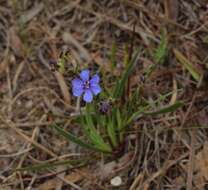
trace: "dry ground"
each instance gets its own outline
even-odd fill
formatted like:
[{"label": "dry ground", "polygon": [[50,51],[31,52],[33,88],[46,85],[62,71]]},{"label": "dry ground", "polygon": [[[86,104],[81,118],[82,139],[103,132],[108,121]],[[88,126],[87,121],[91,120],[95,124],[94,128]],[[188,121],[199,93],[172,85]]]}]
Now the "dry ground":
[{"label": "dry ground", "polygon": [[[208,93],[207,89],[208,71],[208,0],[202,0],[69,0],[0,0],[0,189],[5,190],[34,189],[43,190],[78,189],[89,190],[109,189],[137,190],[141,189],[158,190],[167,189],[171,190],[194,189],[199,190],[208,189],[208,140],[208,116]],[[107,78],[120,72],[125,49],[130,43],[133,32],[135,48],[139,46],[142,50],[137,69],[134,74],[132,84],[132,89],[138,86],[142,87],[142,96],[150,101],[164,94],[178,89],[178,93],[173,93],[172,98],[165,102],[161,100],[160,105],[177,100],[184,101],[184,107],[173,113],[155,117],[146,117],[134,122],[129,131],[128,146],[120,159],[116,162],[109,158],[104,158],[97,154],[83,150],[73,144],[66,141],[50,128],[50,124],[54,122],[60,123],[64,128],[80,135],[79,127],[71,122],[71,115],[76,104],[75,100],[71,95],[70,81],[75,67],[103,68]],[[142,81],[142,74],[145,68],[154,63],[152,53],[160,41],[161,30],[165,30],[168,38],[168,55],[163,65],[158,66],[147,80]],[[197,83],[176,57],[174,50],[178,51],[186,57],[204,78]],[[67,60],[67,73],[63,76],[52,69],[50,63],[56,61],[62,51],[69,51],[71,60]],[[77,163],[64,164],[57,167],[25,171],[16,171],[15,169],[43,163],[48,163],[54,160],[68,160],[77,161]],[[113,72],[110,68],[110,53],[113,46],[117,48],[116,56],[118,67]],[[123,183],[118,187],[113,187],[109,180],[119,175]],[[135,32],[132,31],[135,22]]]}]

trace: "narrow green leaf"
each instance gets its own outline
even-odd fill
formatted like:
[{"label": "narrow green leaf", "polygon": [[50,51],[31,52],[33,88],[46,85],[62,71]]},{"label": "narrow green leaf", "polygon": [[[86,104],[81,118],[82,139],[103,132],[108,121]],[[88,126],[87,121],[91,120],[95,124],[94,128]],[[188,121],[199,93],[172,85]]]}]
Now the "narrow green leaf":
[{"label": "narrow green leaf", "polygon": [[126,69],[126,70],[123,75],[120,81],[121,82],[118,82],[114,91],[114,93],[113,97],[116,98],[120,97],[122,94],[124,90],[126,81],[128,80],[128,78],[132,72],[134,67],[139,54],[140,50],[137,50],[137,51],[131,60]]},{"label": "narrow green leaf", "polygon": [[106,116],[104,115],[100,115],[102,114],[99,115],[96,117],[98,125],[100,126],[98,127],[104,127],[106,124]]},{"label": "narrow green leaf", "polygon": [[159,45],[156,49],[154,55],[154,57],[156,64],[163,64],[164,60],[165,62],[165,57],[167,56],[168,48],[167,50],[167,45],[168,45],[165,31],[164,29],[161,34],[161,40]]},{"label": "narrow green leaf", "polygon": [[104,142],[103,138],[100,136],[94,127],[93,127],[91,128],[90,129],[89,134],[88,138],[89,137],[91,141],[94,145],[96,147],[104,152],[108,152],[110,153],[112,151],[110,146]]},{"label": "narrow green leaf", "polygon": [[163,114],[171,112],[173,112],[178,109],[178,108],[183,106],[184,104],[181,102],[177,102],[174,104],[166,107],[153,112],[144,112],[145,115],[154,115]]},{"label": "narrow green leaf", "polygon": [[83,125],[85,132],[86,135],[96,148],[98,148],[104,152],[110,152],[112,151],[110,146],[104,142],[104,140],[100,135],[96,129],[94,125],[92,117],[90,113],[89,109],[88,109],[85,116],[86,122],[86,124],[83,124]]},{"label": "narrow green leaf", "polygon": [[150,106],[142,107],[138,111],[131,115],[132,116],[128,119],[126,124],[128,125],[129,124],[135,119],[139,117],[142,117],[144,115],[155,115],[162,114],[170,112],[173,112],[180,107],[182,107],[184,104],[181,102],[177,102],[174,104],[166,107],[153,112],[146,112],[146,110],[150,108]]},{"label": "narrow green leaf", "polygon": [[150,65],[150,66],[145,69],[144,74],[145,79],[147,79],[153,72],[157,67],[159,64],[163,64],[168,53],[168,43],[165,30],[163,30],[161,34],[161,38],[160,42],[158,46],[155,50],[153,55],[155,63]]},{"label": "narrow green leaf", "polygon": [[119,109],[118,108],[116,114],[117,122],[117,126],[118,130],[122,129],[122,123],[121,114]]},{"label": "narrow green leaf", "polygon": [[142,107],[136,112],[131,115],[128,119],[126,123],[126,125],[130,124],[133,120],[138,118],[140,115],[141,117],[144,112],[145,109],[146,111],[147,107],[150,107],[148,106],[144,108]]},{"label": "narrow green leaf", "polygon": [[115,128],[113,123],[110,119],[107,125],[107,131],[111,141],[114,147],[117,147],[118,144],[116,134]]},{"label": "narrow green leaf", "polygon": [[52,126],[60,135],[64,137],[68,140],[73,142],[79,145],[84,148],[89,148],[87,149],[96,150],[97,152],[97,148],[96,148],[92,145],[86,143],[78,138],[74,135],[68,132],[67,132],[60,127],[55,124],[52,125]]},{"label": "narrow green leaf", "polygon": [[129,49],[127,45],[128,44],[125,44],[124,53],[124,60],[123,60],[125,68],[127,65],[128,67],[130,57],[129,53],[130,55]]},{"label": "narrow green leaf", "polygon": [[119,138],[119,142],[122,142],[123,140],[123,129],[126,125],[126,119],[125,121],[126,117],[122,117],[121,114],[120,110],[118,109],[117,108],[116,116],[117,122],[118,134]]},{"label": "narrow green leaf", "polygon": [[75,160],[71,160],[59,161],[52,163],[43,163],[37,164],[30,166],[28,166],[20,168],[15,169],[15,171],[41,171],[46,169],[50,169],[61,165],[78,165],[82,164],[81,165],[85,164],[87,160],[85,159],[77,159]]}]

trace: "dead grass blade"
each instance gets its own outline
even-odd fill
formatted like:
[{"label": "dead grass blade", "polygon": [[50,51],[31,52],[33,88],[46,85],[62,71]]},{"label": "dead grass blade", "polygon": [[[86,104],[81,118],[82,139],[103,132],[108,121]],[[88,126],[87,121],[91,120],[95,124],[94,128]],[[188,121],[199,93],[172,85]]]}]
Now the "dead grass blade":
[{"label": "dead grass blade", "polygon": [[178,90],[177,86],[177,82],[175,78],[173,78],[173,95],[172,93],[171,99],[169,105],[172,105],[176,103],[177,99]]},{"label": "dead grass blade", "polygon": [[25,63],[23,60],[18,66],[15,74],[12,82],[13,89],[12,87],[13,92],[15,92],[17,88],[18,84],[18,79],[25,65]]},{"label": "dead grass blade", "polygon": [[189,160],[187,174],[187,189],[192,190],[193,184],[192,186],[193,182],[193,178],[194,166],[195,155],[194,146],[196,142],[195,135],[196,137],[195,131],[191,131],[191,144],[190,148],[192,149],[190,149]]},{"label": "dead grass blade", "polygon": [[173,49],[173,51],[176,57],[181,64],[189,71],[192,76],[198,83],[200,82],[202,78],[202,74],[196,69],[198,68],[195,68],[193,64],[180,52],[176,49]]},{"label": "dead grass blade", "polygon": [[88,64],[91,60],[92,62],[92,59],[89,53],[86,48],[84,48],[78,40],[76,40],[70,32],[65,32],[62,37],[64,42],[68,44],[71,44],[77,48],[79,52],[79,56],[86,61],[87,61]]},{"label": "dead grass blade", "polygon": [[38,3],[40,4],[37,4],[31,8],[31,9],[26,12],[22,14],[19,20],[21,24],[25,24],[35,17],[36,16],[43,10],[44,6],[44,4],[42,3]]},{"label": "dead grass blade", "polygon": [[63,76],[60,72],[56,71],[54,72],[56,73],[54,73],[59,85],[64,99],[66,103],[70,105],[71,103],[71,96],[69,92],[69,89]]},{"label": "dead grass blade", "polygon": [[[82,180],[84,178],[83,174],[82,176],[80,171],[78,172],[79,171],[75,171],[65,176],[64,179],[66,179],[66,180],[71,182],[72,183],[76,183]],[[44,183],[39,185],[41,186],[38,187],[39,190],[50,190],[54,189],[54,188],[58,182],[59,180],[58,178],[54,178],[50,180],[48,180]],[[82,172],[88,172],[86,171],[83,168]]]},{"label": "dead grass blade", "polygon": [[179,4],[178,0],[173,0],[175,1],[171,0],[165,0],[164,3],[165,10],[166,16],[166,17],[175,21],[177,21],[177,19],[179,12]]}]

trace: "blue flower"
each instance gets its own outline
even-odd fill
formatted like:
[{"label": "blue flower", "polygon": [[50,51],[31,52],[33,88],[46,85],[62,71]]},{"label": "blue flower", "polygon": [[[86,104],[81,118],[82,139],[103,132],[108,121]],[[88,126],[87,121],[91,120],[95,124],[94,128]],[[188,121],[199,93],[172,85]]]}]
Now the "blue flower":
[{"label": "blue flower", "polygon": [[72,80],[72,91],[74,96],[79,97],[83,95],[81,94],[85,94],[83,96],[83,100],[86,102],[92,102],[93,98],[93,95],[96,95],[100,93],[101,92],[101,88],[99,84],[100,78],[98,74],[96,74],[91,77],[90,76],[90,71],[88,70],[84,70],[78,75],[80,76]]}]

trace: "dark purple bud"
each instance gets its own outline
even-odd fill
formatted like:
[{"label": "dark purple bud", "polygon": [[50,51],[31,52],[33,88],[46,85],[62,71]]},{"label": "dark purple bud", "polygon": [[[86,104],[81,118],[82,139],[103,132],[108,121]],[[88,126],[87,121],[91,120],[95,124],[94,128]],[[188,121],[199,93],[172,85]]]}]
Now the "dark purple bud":
[{"label": "dark purple bud", "polygon": [[108,101],[102,101],[101,103],[100,101],[99,110],[102,114],[107,114],[111,112],[111,107],[112,109],[111,103]]}]

